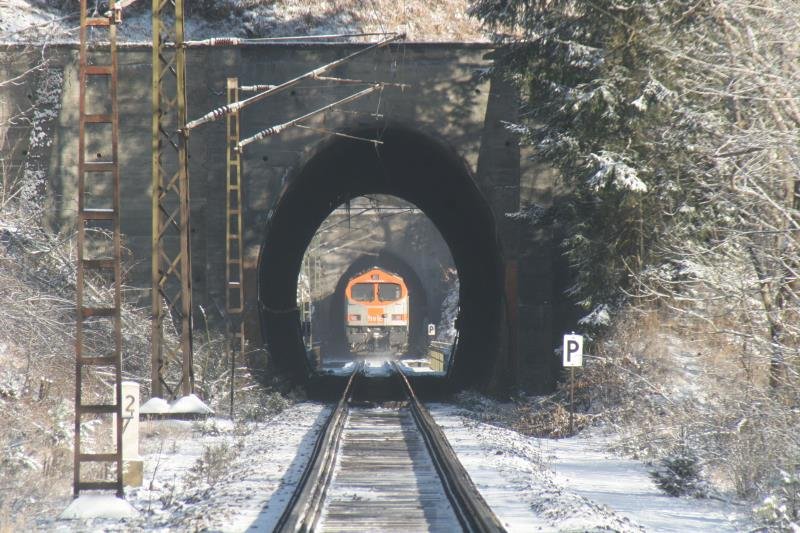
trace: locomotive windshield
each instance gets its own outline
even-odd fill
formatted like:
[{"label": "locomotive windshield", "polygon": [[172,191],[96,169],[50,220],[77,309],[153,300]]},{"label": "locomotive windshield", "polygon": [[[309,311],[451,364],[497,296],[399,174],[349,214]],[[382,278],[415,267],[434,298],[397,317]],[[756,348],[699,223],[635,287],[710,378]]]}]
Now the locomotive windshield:
[{"label": "locomotive windshield", "polygon": [[378,296],[380,301],[393,301],[397,300],[401,298],[401,288],[399,284],[393,283],[382,283],[378,285]]},{"label": "locomotive windshield", "polygon": [[373,300],[374,291],[373,284],[369,283],[358,283],[353,285],[351,289],[351,295],[354,300],[361,302],[369,302]]}]

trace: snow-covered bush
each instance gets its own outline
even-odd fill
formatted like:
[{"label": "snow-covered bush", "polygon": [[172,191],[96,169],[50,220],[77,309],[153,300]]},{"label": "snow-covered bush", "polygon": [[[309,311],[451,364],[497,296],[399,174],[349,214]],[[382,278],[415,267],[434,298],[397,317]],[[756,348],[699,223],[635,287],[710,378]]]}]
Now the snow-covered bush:
[{"label": "snow-covered bush", "polygon": [[701,475],[701,469],[697,455],[686,446],[680,446],[672,453],[660,460],[658,468],[650,473],[656,484],[670,496],[689,496],[702,497],[706,495],[706,488]]},{"label": "snow-covered bush", "polygon": [[198,458],[187,474],[186,485],[190,487],[195,487],[199,484],[207,486],[213,486],[230,468],[230,463],[235,459],[238,454],[236,448],[227,442],[223,441],[215,444],[204,447],[202,456]]},{"label": "snow-covered bush", "polygon": [[774,487],[772,493],[763,500],[760,505],[756,507],[755,513],[765,526],[783,531],[790,531],[795,532],[800,531],[800,475],[797,470],[790,472],[781,470],[778,483]]}]

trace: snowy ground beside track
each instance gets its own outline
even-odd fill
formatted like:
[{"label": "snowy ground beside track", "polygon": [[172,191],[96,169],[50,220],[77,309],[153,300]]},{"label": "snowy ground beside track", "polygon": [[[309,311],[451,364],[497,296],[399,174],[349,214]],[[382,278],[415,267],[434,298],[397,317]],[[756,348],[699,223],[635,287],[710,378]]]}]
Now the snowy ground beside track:
[{"label": "snowy ground beside track", "polygon": [[[700,500],[665,496],[654,486],[644,465],[606,453],[608,438],[584,436],[559,440],[532,438],[464,416],[463,409],[447,404],[432,404],[431,411],[481,492],[510,532],[600,531],[637,532],[746,531],[754,528],[747,520],[748,508],[713,500]],[[141,449],[145,462],[144,487],[126,490],[127,498],[140,513],[137,519],[121,521],[58,521],[53,517],[39,519],[39,529],[45,531],[270,531],[287,502],[310,455],[316,435],[330,409],[322,404],[307,402],[294,405],[267,422],[249,424],[246,429],[221,418],[198,422],[163,421],[142,423]],[[211,482],[192,474],[207,449],[222,448],[236,452],[217,467],[219,477]]]},{"label": "snowy ground beside track", "polygon": [[[307,402],[294,405],[267,422],[250,423],[245,431],[224,419],[212,419],[202,422],[162,421],[141,423],[140,454],[145,461],[144,487],[136,489],[126,489],[126,498],[139,512],[138,518],[124,521],[87,520],[57,521],[53,517],[41,519],[38,524],[41,531],[236,531],[271,531],[293,491],[311,452],[320,427],[330,411],[324,404]],[[192,474],[207,449],[234,451],[218,469],[219,478],[208,482],[207,476]]]},{"label": "snowy ground beside track", "polygon": [[463,410],[451,405],[429,405],[432,414],[445,433],[460,459],[487,501],[510,532],[546,531],[693,532],[736,532],[752,530],[747,507],[715,500],[671,497],[658,490],[651,480],[646,466],[639,462],[618,457],[608,452],[608,437],[583,434],[572,438],[556,440],[527,437],[513,431],[478,422],[462,415]]}]

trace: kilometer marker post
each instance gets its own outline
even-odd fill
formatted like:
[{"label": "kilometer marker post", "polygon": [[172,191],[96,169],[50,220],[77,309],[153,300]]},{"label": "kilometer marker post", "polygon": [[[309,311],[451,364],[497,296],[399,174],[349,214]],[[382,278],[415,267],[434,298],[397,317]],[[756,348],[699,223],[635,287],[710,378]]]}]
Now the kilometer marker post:
[{"label": "kilometer marker post", "polygon": [[569,430],[571,436],[574,430],[574,367],[582,367],[583,349],[583,336],[571,332],[571,334],[565,334],[563,338],[563,367],[570,367],[570,407]]}]

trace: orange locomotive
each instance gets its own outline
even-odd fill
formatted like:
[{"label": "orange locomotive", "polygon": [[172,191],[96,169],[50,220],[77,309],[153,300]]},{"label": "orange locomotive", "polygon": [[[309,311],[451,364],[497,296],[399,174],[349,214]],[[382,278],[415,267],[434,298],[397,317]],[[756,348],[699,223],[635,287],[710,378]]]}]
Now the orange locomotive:
[{"label": "orange locomotive", "polygon": [[345,289],[346,321],[347,337],[352,353],[369,352],[388,352],[401,353],[407,348],[409,320],[409,297],[407,287],[402,277],[375,267],[350,279]]}]

